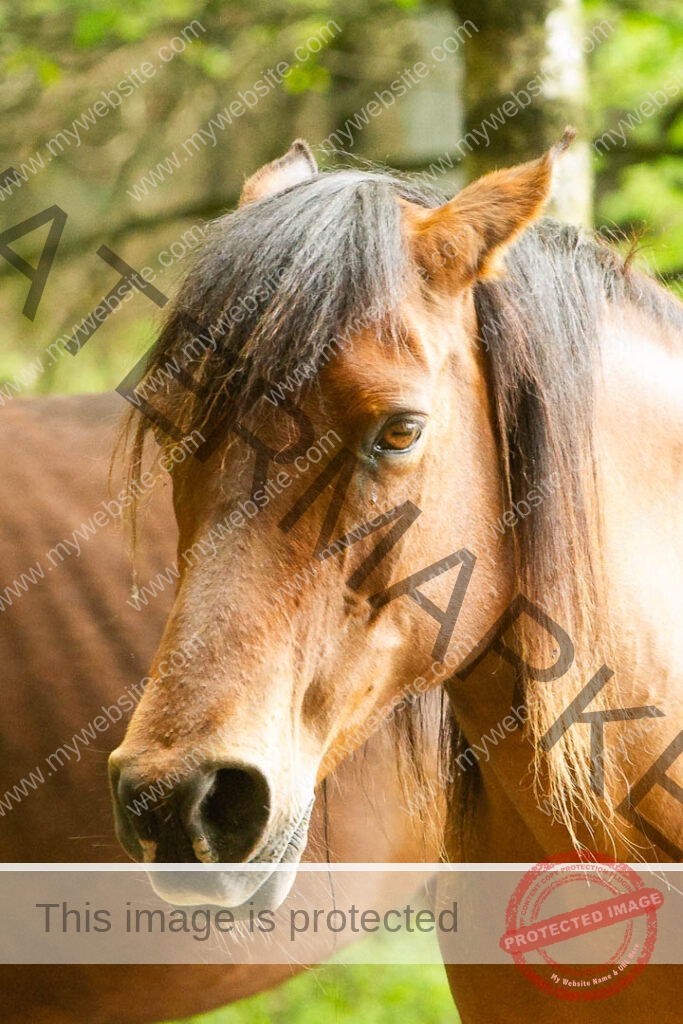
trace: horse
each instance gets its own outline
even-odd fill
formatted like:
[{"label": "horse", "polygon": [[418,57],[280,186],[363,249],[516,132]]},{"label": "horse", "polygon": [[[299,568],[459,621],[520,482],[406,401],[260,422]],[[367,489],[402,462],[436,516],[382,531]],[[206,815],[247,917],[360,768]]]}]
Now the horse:
[{"label": "horse", "polygon": [[[127,716],[142,692],[140,682],[162,635],[174,593],[169,585],[144,602],[131,599],[132,564],[121,519],[133,496],[147,503],[140,525],[135,563],[140,580],[153,579],[172,560],[176,531],[170,499],[170,477],[156,457],[155,470],[132,492],[114,473],[108,483],[110,458],[119,430],[123,401],[117,394],[31,398],[13,402],[2,410],[2,527],[0,556],[5,579],[21,581],[4,591],[0,616],[3,662],[3,712],[0,736],[0,858],[6,862],[119,862],[127,859],[114,834],[107,775],[107,754],[122,738]],[[4,965],[2,969],[2,1019],[11,1024],[146,1024],[207,1011],[261,991],[293,976],[299,970],[288,963],[259,965]],[[393,799],[379,799],[378,784],[396,751],[398,742],[387,728],[370,739],[363,755],[338,767],[314,813],[305,860],[429,861],[436,856],[421,826],[397,808],[402,796],[395,772],[381,783]],[[389,884],[379,898],[389,906],[401,893]]]},{"label": "horse", "polygon": [[[267,865],[298,860],[316,787],[363,741],[364,729],[401,713],[411,684],[448,694],[440,733],[451,776],[445,855],[455,861],[528,863],[583,847],[622,859],[675,860],[683,830],[672,768],[682,725],[676,690],[683,549],[679,532],[683,309],[678,301],[603,243],[543,217],[555,167],[575,134],[568,129],[560,142],[537,160],[479,178],[450,199],[389,172],[351,168],[320,172],[303,140],[247,180],[238,210],[213,224],[171,308],[138,385],[127,394],[133,405],[130,474],[139,474],[150,435],[165,449],[198,430],[203,444],[172,473],[181,565],[178,592],[149,676],[191,635],[202,634],[207,646],[181,671],[148,687],[109,763],[117,834],[131,857],[147,864],[170,862],[264,864],[263,873],[224,872],[219,897],[209,874],[156,875],[155,888],[174,903],[214,902],[238,909],[260,896],[273,906],[284,900],[292,880]],[[551,999],[510,966],[446,964],[449,981],[463,1022],[594,1020],[592,1005]],[[648,966],[628,989],[601,1003],[601,1020],[678,1019],[678,967]],[[156,808],[134,815],[130,805],[211,738],[220,737]],[[565,715],[591,682],[591,711],[604,714],[603,747],[592,761],[590,720]],[[519,725],[494,744],[490,731],[517,710]],[[647,814],[637,812],[635,791],[648,793]],[[317,442],[325,436],[336,444],[326,459]],[[413,761],[434,751],[416,742]]]}]

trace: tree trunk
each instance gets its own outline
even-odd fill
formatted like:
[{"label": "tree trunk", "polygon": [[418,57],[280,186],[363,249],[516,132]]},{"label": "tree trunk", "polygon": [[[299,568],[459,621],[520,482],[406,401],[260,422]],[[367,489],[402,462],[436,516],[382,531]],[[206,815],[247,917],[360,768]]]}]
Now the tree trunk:
[{"label": "tree trunk", "polygon": [[[593,46],[591,38],[583,33],[580,0],[460,0],[455,0],[457,15],[465,23],[468,19],[476,26],[463,49],[466,66],[464,94],[466,135],[457,146],[468,181],[493,169],[534,158],[560,138],[566,124],[572,124],[584,135],[586,123],[586,81],[583,42],[589,51]],[[580,137],[562,162],[558,172],[551,213],[559,219],[588,226],[592,220],[592,173],[589,143]],[[491,124],[493,112],[499,124]]]}]

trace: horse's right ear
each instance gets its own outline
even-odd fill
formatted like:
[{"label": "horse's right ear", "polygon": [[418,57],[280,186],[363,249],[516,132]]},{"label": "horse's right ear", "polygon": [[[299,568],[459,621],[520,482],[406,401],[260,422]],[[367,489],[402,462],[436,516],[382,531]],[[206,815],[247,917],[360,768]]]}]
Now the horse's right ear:
[{"label": "horse's right ear", "polygon": [[551,193],[553,173],[557,160],[570,145],[576,134],[575,129],[567,128],[561,140],[540,158],[508,169],[495,171],[471,183],[449,202],[438,208],[425,208],[406,201],[402,203],[405,224],[412,252],[424,278],[434,285],[451,289],[469,283],[477,278],[496,276],[501,270],[504,253],[514,240],[542,211]]},{"label": "horse's right ear", "polygon": [[250,203],[280,192],[289,187],[311,178],[318,172],[317,164],[309,145],[302,139],[297,139],[292,144],[288,152],[281,157],[265,165],[252,175],[244,184],[240,199],[240,206]]}]

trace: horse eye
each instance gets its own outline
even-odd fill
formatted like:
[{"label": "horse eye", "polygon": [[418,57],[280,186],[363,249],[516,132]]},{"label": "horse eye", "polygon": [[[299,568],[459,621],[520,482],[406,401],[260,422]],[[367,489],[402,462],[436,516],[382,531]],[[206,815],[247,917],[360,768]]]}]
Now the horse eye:
[{"label": "horse eye", "polygon": [[422,432],[423,424],[416,419],[404,417],[392,421],[386,426],[374,445],[374,450],[379,453],[392,452],[407,452],[418,442]]}]

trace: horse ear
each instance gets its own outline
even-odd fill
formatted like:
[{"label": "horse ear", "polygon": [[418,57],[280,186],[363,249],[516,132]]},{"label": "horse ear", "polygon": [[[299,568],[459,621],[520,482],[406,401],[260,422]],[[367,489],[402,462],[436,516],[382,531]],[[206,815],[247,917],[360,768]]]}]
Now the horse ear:
[{"label": "horse ear", "polygon": [[473,182],[447,203],[435,209],[428,209],[406,202],[402,204],[412,251],[424,279],[454,287],[468,283],[478,277],[493,277],[502,267],[502,255],[518,234],[541,213],[551,193],[553,169],[558,157],[569,147],[576,134],[574,128],[566,128],[561,140],[540,158],[505,170],[495,171]]},{"label": "horse ear", "polygon": [[317,163],[307,142],[302,139],[297,139],[283,156],[265,165],[252,175],[243,186],[239,206],[244,205],[277,193],[293,185],[311,178],[318,172]]}]

